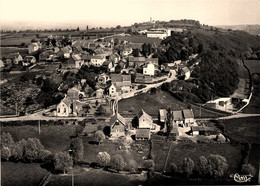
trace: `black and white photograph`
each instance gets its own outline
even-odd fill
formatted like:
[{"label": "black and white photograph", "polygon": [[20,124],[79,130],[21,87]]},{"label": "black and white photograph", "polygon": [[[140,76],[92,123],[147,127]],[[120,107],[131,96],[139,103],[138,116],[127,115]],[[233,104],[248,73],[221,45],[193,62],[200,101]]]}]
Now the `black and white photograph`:
[{"label": "black and white photograph", "polygon": [[0,0],[0,136],[1,171],[0,186],[131,186],[198,185],[260,185],[260,0],[72,0]]}]

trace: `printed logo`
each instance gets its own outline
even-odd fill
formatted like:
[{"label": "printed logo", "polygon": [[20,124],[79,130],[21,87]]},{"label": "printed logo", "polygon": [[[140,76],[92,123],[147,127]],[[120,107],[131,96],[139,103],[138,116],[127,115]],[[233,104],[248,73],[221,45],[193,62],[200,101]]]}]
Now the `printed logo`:
[{"label": "printed logo", "polygon": [[238,183],[250,182],[252,177],[254,176],[250,174],[248,175],[240,175],[237,173],[235,174],[231,174],[230,177],[235,179],[233,180],[236,181]]}]

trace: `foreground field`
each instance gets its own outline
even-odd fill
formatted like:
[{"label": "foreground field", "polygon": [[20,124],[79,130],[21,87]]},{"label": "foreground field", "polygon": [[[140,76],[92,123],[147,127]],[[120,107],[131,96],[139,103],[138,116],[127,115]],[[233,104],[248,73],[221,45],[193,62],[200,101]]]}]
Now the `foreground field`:
[{"label": "foreground field", "polygon": [[[131,98],[125,99],[119,101],[119,112],[123,114],[126,113],[132,109],[132,115],[135,115],[143,109],[149,114],[153,116],[153,117],[157,117],[159,109],[165,109],[172,108],[172,110],[178,110],[187,109],[189,105],[190,104],[184,103],[182,102],[173,97],[168,93],[164,91],[157,89],[156,93],[154,94],[147,93],[136,96]],[[191,107],[193,110],[195,118],[202,117],[214,117],[223,116],[223,114],[214,112],[203,108],[201,108],[201,116],[200,113],[200,107],[191,105]]]},{"label": "foreground field", "polygon": [[[203,144],[183,143],[174,143],[171,148],[166,166],[166,171],[168,166],[169,168],[170,163],[174,162],[177,166],[181,165],[185,157],[189,157],[193,160],[195,164],[197,163],[200,156],[203,156],[208,157],[208,155],[212,154],[216,155],[217,154],[222,156],[226,158],[229,166],[228,171],[228,175],[230,172],[230,174],[235,172],[239,170],[239,165],[242,159],[242,156],[241,151],[242,147],[241,145],[223,144]],[[165,146],[170,146],[167,144],[162,143],[164,142],[155,142],[152,148],[152,153],[154,154],[155,158],[156,165],[155,168],[157,171],[162,171],[164,166],[167,154],[168,154],[169,148],[165,148]]]},{"label": "foreground field", "polygon": [[1,162],[1,177],[2,185],[5,186],[12,186],[16,185],[25,186],[32,186],[39,185],[43,177],[47,174],[47,170],[41,168],[40,164],[36,164],[32,163],[28,164],[21,163],[5,162]]},{"label": "foreground field", "polygon": [[45,147],[45,148],[53,153],[57,153],[58,152],[63,151],[69,147],[70,143],[70,136],[75,135],[75,126],[70,125],[50,126],[41,126],[41,134],[38,133],[38,126],[37,124],[34,126],[28,126],[30,125],[24,126],[2,126],[1,128],[1,132],[9,132],[13,137],[15,141],[18,141],[22,139],[33,138],[38,138]]},{"label": "foreground field", "polygon": [[251,143],[260,144],[259,127],[260,129],[260,117],[251,117],[249,118],[244,118],[234,119],[224,120],[221,122],[224,128],[224,134],[232,140],[240,142],[246,142]]}]

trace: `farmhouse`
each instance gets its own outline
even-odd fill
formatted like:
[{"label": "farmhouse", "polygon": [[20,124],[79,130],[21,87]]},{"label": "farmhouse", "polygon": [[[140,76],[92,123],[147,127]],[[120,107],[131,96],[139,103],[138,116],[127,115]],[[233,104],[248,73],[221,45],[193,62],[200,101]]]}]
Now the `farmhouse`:
[{"label": "farmhouse", "polygon": [[149,31],[147,31],[146,35],[147,33],[147,37],[157,38],[164,39],[167,37],[171,36],[171,30],[165,29],[153,29]]},{"label": "farmhouse", "polygon": [[153,76],[154,75],[155,69],[154,64],[150,63],[148,63],[143,69],[143,73],[144,75],[148,75]]},{"label": "farmhouse", "polygon": [[128,58],[128,66],[130,67],[141,66],[146,63],[145,57],[132,57],[132,56]]},{"label": "farmhouse", "polygon": [[194,117],[193,110],[191,109],[185,109],[184,111],[183,109],[184,123],[186,126],[189,126],[194,124]]},{"label": "farmhouse", "polygon": [[182,111],[172,111],[173,117],[174,122],[179,126],[183,126],[183,122],[184,120]]},{"label": "farmhouse", "polygon": [[91,65],[92,65],[96,67],[101,67],[106,60],[107,59],[103,56],[91,56],[91,63],[90,61]]},{"label": "farmhouse", "polygon": [[118,113],[117,113],[111,117],[110,121],[110,125],[111,137],[118,137],[125,136],[125,133],[127,129],[128,129],[124,118]]},{"label": "farmhouse", "polygon": [[138,114],[139,124],[138,128],[141,129],[152,129],[153,125],[153,121],[151,116],[149,115],[142,109]]},{"label": "farmhouse", "polygon": [[160,109],[159,112],[159,120],[162,124],[163,123],[166,121],[167,112],[166,109]]},{"label": "farmhouse", "polygon": [[131,89],[132,88],[131,83],[131,76],[129,75],[115,74],[111,74],[111,81],[117,89],[122,91],[123,92],[129,92]]},{"label": "farmhouse", "polygon": [[73,101],[69,98],[65,97],[57,106],[57,116],[62,116],[62,117],[66,116],[67,118],[71,113],[72,115],[72,105]]},{"label": "farmhouse", "polygon": [[70,54],[72,51],[71,47],[70,46],[66,46],[66,47],[61,48],[59,52],[57,54],[58,57],[67,58],[67,59],[70,58]]},{"label": "farmhouse", "polygon": [[118,95],[118,93],[119,89],[118,91],[116,87],[113,83],[109,86],[108,91],[108,93],[110,97],[113,97]]},{"label": "farmhouse", "polygon": [[181,70],[181,74],[186,77],[184,78],[185,80],[189,79],[191,74],[190,70],[186,67],[183,67]]},{"label": "farmhouse", "polygon": [[83,59],[82,61],[81,58],[79,55],[72,55],[67,61],[62,64],[62,68],[65,69],[80,69],[82,65],[84,65]]}]

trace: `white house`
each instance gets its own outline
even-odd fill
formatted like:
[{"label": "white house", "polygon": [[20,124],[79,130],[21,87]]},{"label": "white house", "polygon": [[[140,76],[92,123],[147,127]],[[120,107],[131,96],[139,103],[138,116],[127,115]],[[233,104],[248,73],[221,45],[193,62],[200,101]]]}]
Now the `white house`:
[{"label": "white house", "polygon": [[32,43],[28,46],[28,50],[29,54],[33,53],[37,51],[41,48],[41,45],[38,43]]},{"label": "white house", "polygon": [[103,64],[106,60],[107,59],[103,56],[91,56],[91,63],[90,61],[91,65],[92,65],[96,67],[99,67],[103,65]]},{"label": "white house", "polygon": [[153,122],[152,117],[145,112],[144,112],[143,108],[138,114],[139,122],[139,127],[137,128],[142,129],[152,129],[153,125]]},{"label": "white house", "polygon": [[182,73],[185,77],[185,80],[189,79],[191,74],[191,72],[187,67],[183,67],[182,69]]},{"label": "white house", "polygon": [[118,94],[116,87],[113,83],[109,86],[108,90],[110,98],[111,97],[119,95]]},{"label": "white house", "polygon": [[72,111],[71,106],[73,103],[71,99],[66,97],[67,98],[65,98],[62,100],[61,101],[57,106],[57,116],[61,116],[63,117],[67,116],[66,117],[70,115]]},{"label": "white house", "polygon": [[194,115],[192,109],[185,109],[184,111],[183,109],[184,122],[186,126],[189,126],[194,124]]},{"label": "white house", "polygon": [[154,29],[147,32],[147,37],[157,38],[164,39],[167,37],[171,36],[171,30],[165,29]]},{"label": "white house", "polygon": [[145,75],[149,75],[153,76],[155,71],[155,68],[154,64],[150,63],[148,63],[143,69],[143,74]]},{"label": "white house", "polygon": [[184,120],[182,111],[172,111],[173,117],[174,122],[178,125],[180,126],[184,126],[183,125]]}]

